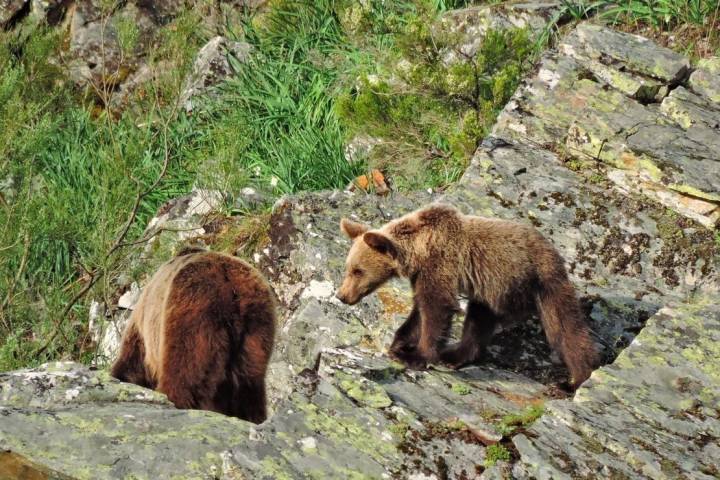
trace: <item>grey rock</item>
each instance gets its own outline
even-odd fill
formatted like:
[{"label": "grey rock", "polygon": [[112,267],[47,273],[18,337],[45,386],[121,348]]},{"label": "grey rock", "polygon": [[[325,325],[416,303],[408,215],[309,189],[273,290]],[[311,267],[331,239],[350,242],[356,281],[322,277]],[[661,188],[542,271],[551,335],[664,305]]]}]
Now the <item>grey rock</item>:
[{"label": "grey rock", "polygon": [[669,83],[675,83],[681,81],[687,75],[690,65],[689,60],[681,55],[668,49],[660,48],[651,41],[643,37],[614,31],[601,26],[588,23],[578,25],[575,30],[562,41],[559,48],[561,52],[580,61],[587,60],[596,60],[618,71],[625,69],[641,75]]},{"label": "grey rock", "polygon": [[[57,0],[41,0],[15,1],[7,0],[0,3],[0,28],[20,17],[30,16],[31,21],[26,30],[32,35],[33,29],[45,24],[68,30],[68,48],[63,49],[59,63],[67,67],[69,78],[78,85],[92,87],[92,91],[110,108],[116,111],[126,108],[134,92],[161,73],[177,67],[166,62],[151,61],[152,51],[162,39],[159,32],[189,5],[181,0],[111,2],[92,1],[72,2]],[[211,50],[218,47],[218,39],[212,39],[210,47],[201,53],[199,61],[205,60],[205,64],[195,66],[205,68],[187,80],[182,104],[229,72],[227,60]],[[257,8],[264,2],[252,1],[238,1],[204,6],[207,10],[200,27],[209,31],[221,29],[225,18],[238,17],[244,10]],[[222,39],[223,52],[227,49],[239,58],[246,58],[249,46],[242,42],[232,42]]]},{"label": "grey rock", "polygon": [[247,438],[251,428],[250,424],[214,413],[201,411],[178,412],[161,394],[129,384],[124,384],[110,378],[106,371],[91,370],[79,364],[56,362],[32,369],[0,374],[0,451],[11,451],[69,477],[78,479],[103,478],[165,478],[176,475],[195,478],[217,478],[223,475],[223,457],[229,446]]},{"label": "grey rock", "polygon": [[19,15],[21,15],[21,12],[28,2],[28,0],[0,0],[0,28],[4,28]]},{"label": "grey rock", "polygon": [[[70,77],[78,84],[91,84],[102,90],[104,85],[116,86],[124,82],[130,74],[140,67],[140,57],[150,44],[156,25],[147,12],[131,2],[126,3],[114,10],[108,10],[93,2],[81,2],[72,12],[72,16],[69,20],[70,26],[70,40],[67,54]],[[120,22],[130,23],[137,31],[137,41],[135,45],[128,45],[129,50],[124,50],[118,36],[118,26]]]},{"label": "grey rock", "polygon": [[652,479],[665,478],[716,478],[720,467],[719,457],[709,453],[715,451],[720,440],[720,424],[718,408],[720,400],[720,372],[715,361],[720,338],[720,309],[711,299],[688,306],[664,308],[649,320],[645,328],[612,364],[597,370],[576,394],[574,399],[548,402],[546,414],[524,434],[519,435],[513,440],[522,458],[513,469],[517,477],[542,479],[615,477]]},{"label": "grey rock", "polygon": [[240,64],[248,60],[251,50],[251,46],[244,42],[231,41],[221,36],[216,36],[200,49],[197,55],[193,66],[193,70],[187,80],[179,98],[179,102],[188,112],[193,110],[194,106],[193,98],[205,93],[224,79],[230,76],[233,72],[228,55],[232,55]]},{"label": "grey rock", "polygon": [[697,92],[706,97],[717,105],[720,105],[720,57],[712,57],[714,58],[704,59],[698,62],[698,68],[694,71],[689,80],[689,86]]},{"label": "grey rock", "polygon": [[[459,183],[441,194],[422,192],[375,197],[346,192],[318,192],[283,198],[274,205],[270,221],[270,243],[255,258],[277,293],[281,315],[267,382],[273,416],[258,426],[204,412],[175,410],[161,394],[111,380],[106,372],[65,363],[0,375],[0,447],[60,474],[76,478],[157,477],[161,472],[200,478],[398,477],[403,478],[592,478],[624,475],[630,479],[717,475],[719,374],[715,365],[720,328],[719,309],[710,302],[720,291],[720,250],[711,231],[691,219],[668,211],[665,185],[630,168],[619,168],[612,155],[633,154],[637,163],[656,160],[649,134],[687,132],[672,152],[683,172],[670,172],[700,191],[700,180],[712,182],[714,159],[702,157],[712,144],[712,105],[691,86],[676,86],[685,63],[665,51],[658,55],[664,67],[647,74],[652,66],[616,49],[650,52],[657,47],[613,33],[604,41],[605,30],[584,27],[565,43],[576,42],[580,55],[550,53],[501,115],[492,137],[485,139]],[[466,213],[510,219],[533,224],[555,244],[565,259],[606,365],[595,372],[571,400],[560,387],[568,374],[548,346],[536,317],[498,330],[482,364],[451,372],[436,365],[425,371],[410,371],[386,357],[386,349],[413,303],[407,281],[393,281],[353,307],[342,305],[332,296],[342,277],[349,241],[340,235],[338,224],[343,216],[377,226],[434,200],[450,202]],[[223,195],[198,192],[166,205],[147,229],[151,235],[166,226],[186,225],[188,238],[202,234],[203,217],[219,207]],[[140,261],[157,262],[178,244],[179,232],[163,232]],[[520,458],[490,466],[487,446],[512,440]],[[614,77],[594,50],[608,48],[614,62],[624,62],[626,76]],[[637,185],[641,181],[657,186],[659,193],[649,199]],[[692,161],[709,168],[706,178],[695,178]],[[569,146],[593,152],[593,159],[568,153]],[[660,86],[652,102],[639,89]],[[634,143],[626,148],[619,139],[629,131]],[[543,403],[547,412],[533,425],[529,425]],[[607,148],[581,138],[606,138]],[[458,316],[451,335],[456,339],[463,315]],[[702,211],[701,219],[710,218],[712,211]]]},{"label": "grey rock", "polygon": [[463,57],[474,57],[477,53],[487,32],[491,30],[501,30],[513,28],[527,28],[532,34],[536,35],[540,33],[551,18],[559,12],[561,3],[552,1],[545,1],[508,3],[493,5],[472,6],[465,9],[453,10],[446,13],[441,17],[439,27],[440,31],[457,37],[453,47],[444,54],[443,58],[446,63],[452,63]]},{"label": "grey rock", "polygon": [[662,102],[660,108],[665,115],[671,118],[683,128],[687,130],[693,127],[705,129],[716,130],[720,127],[720,104],[714,105],[706,101],[702,98],[683,87],[679,86],[671,92]]},{"label": "grey rock", "polygon": [[350,163],[355,163],[364,161],[370,154],[377,145],[382,143],[382,139],[360,134],[350,140],[345,147],[344,154],[346,160]]},{"label": "grey rock", "polygon": [[[689,69],[688,59],[639,37],[612,31],[604,27],[582,23],[559,43],[558,52],[550,52],[543,57],[537,73],[518,90],[501,115],[493,130],[494,135],[542,145],[578,162],[600,161],[609,166],[607,177],[626,190],[643,194],[712,229],[720,218],[720,159],[717,154],[720,144],[720,130],[714,128],[717,105],[687,89],[696,90],[691,79],[683,88]],[[654,104],[662,100],[660,109]],[[669,89],[675,89],[664,99]]]},{"label": "grey rock", "polygon": [[130,287],[130,289],[123,294],[118,300],[117,304],[119,308],[129,309],[132,310],[139,299],[141,292],[139,287],[137,283],[133,282]]}]

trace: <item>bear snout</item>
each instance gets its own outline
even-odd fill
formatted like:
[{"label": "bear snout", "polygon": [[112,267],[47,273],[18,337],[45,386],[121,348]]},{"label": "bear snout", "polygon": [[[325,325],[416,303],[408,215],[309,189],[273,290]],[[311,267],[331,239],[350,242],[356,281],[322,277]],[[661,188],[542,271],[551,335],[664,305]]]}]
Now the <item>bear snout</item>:
[{"label": "bear snout", "polygon": [[351,298],[348,294],[344,293],[340,290],[338,290],[335,296],[338,300],[345,304],[349,305],[353,305],[357,303],[360,299],[359,297]]},{"label": "bear snout", "polygon": [[347,298],[345,294],[343,294],[339,289],[336,293],[335,297],[340,301],[343,303],[348,304]]}]

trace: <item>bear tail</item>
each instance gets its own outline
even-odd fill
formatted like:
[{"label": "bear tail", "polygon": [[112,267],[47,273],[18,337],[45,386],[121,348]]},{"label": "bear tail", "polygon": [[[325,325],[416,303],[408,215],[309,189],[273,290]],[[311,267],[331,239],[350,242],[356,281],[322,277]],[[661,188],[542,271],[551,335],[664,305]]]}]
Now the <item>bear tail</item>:
[{"label": "bear tail", "polygon": [[540,289],[536,297],[536,302],[546,336],[551,347],[560,354],[571,375],[571,383],[575,389],[588,378],[598,363],[598,354],[587,324],[583,318],[582,311],[573,286],[563,271],[561,276],[556,274],[551,278],[541,282]]}]

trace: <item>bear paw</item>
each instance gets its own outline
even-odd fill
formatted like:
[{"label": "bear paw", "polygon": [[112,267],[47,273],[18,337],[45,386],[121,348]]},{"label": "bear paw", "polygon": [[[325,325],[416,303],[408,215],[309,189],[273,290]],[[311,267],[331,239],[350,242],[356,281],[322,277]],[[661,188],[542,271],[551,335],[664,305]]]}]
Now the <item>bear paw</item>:
[{"label": "bear paw", "polygon": [[398,349],[389,351],[390,357],[404,364],[408,368],[414,370],[423,370],[427,368],[427,361],[421,356],[417,350],[403,349]]},{"label": "bear paw", "polygon": [[459,369],[469,364],[477,362],[478,360],[477,356],[469,354],[466,350],[458,345],[453,345],[440,351],[440,363],[449,368],[455,370]]}]

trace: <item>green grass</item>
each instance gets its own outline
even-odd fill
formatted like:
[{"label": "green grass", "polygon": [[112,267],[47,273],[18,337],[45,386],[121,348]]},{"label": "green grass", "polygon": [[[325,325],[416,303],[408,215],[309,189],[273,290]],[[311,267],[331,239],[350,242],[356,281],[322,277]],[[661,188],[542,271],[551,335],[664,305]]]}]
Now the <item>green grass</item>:
[{"label": "green grass", "polygon": [[[368,167],[362,162],[350,164],[344,158],[344,145],[356,132],[380,133],[388,140],[371,163],[384,169],[398,189],[448,185],[458,178],[494,116],[515,87],[529,46],[525,32],[492,33],[478,55],[444,72],[440,60],[445,37],[435,38],[428,27],[443,10],[465,6],[466,2],[415,0],[392,2],[309,1],[275,0],[270,11],[228,27],[229,33],[250,43],[254,49],[248,64],[235,63],[236,74],[187,117],[174,106],[197,49],[207,40],[201,17],[207,2],[187,10],[157,32],[159,46],[149,54],[150,64],[166,64],[163,74],[137,91],[125,111],[103,109],[108,102],[106,85],[77,89],[53,60],[66,43],[67,31],[39,29],[28,23],[13,31],[0,32],[0,221],[0,371],[30,365],[58,357],[88,360],[94,354],[86,319],[91,298],[111,303],[122,276],[140,277],[145,271],[129,266],[144,245],[136,244],[149,220],[164,202],[189,192],[194,186],[221,190],[229,195],[248,185],[271,195],[343,187]],[[371,74],[391,73],[387,67],[403,57],[415,66],[401,78],[412,88],[400,94],[391,82],[370,83]],[[136,26],[122,21],[116,25],[123,50],[132,51],[138,40]],[[227,234],[247,237],[250,246],[263,240],[245,226],[229,227]],[[237,246],[230,237],[218,239],[222,249]],[[106,72],[109,79],[119,72]]]},{"label": "green grass", "polygon": [[451,389],[454,392],[460,395],[466,395],[471,393],[472,391],[471,389],[468,385],[460,383],[455,383],[457,384],[452,384]]},{"label": "green grass", "polygon": [[[77,90],[50,59],[57,54],[63,40],[63,32],[39,30],[27,37],[10,32],[2,32],[0,55],[0,177],[11,188],[4,189],[0,203],[0,250],[0,370],[36,363],[48,357],[32,355],[55,330],[62,312],[68,310],[68,321],[62,325],[50,349],[51,355],[59,353],[67,357],[82,358],[88,346],[87,332],[83,325],[88,312],[84,301],[71,305],[71,300],[89,281],[88,272],[96,272],[97,278],[114,273],[124,262],[130,250],[117,249],[112,255],[107,255],[130,217],[137,193],[147,188],[158,176],[167,152],[170,167],[159,187],[142,199],[129,226],[129,238],[139,236],[147,220],[164,201],[186,192],[193,183],[192,166],[184,162],[185,146],[193,133],[186,123],[176,122],[170,130],[161,126],[172,113],[157,106],[157,102],[145,102],[142,115],[123,115],[116,121],[104,113],[96,117],[92,107],[96,97]],[[93,296],[102,297],[112,287],[108,282],[98,282]],[[149,93],[156,99],[176,94],[167,86]]]},{"label": "green grass", "polygon": [[604,4],[610,8],[602,14],[607,17],[614,17],[619,21],[638,23],[643,23],[659,29],[671,30],[681,25],[711,26],[718,23],[719,16],[720,2],[716,0],[628,0],[621,2],[608,2]]},{"label": "green grass", "polygon": [[514,414],[509,414],[502,417],[498,425],[499,432],[506,436],[514,433],[516,429],[527,427],[537,420],[544,412],[544,406],[540,405],[531,405],[521,412]]},{"label": "green grass", "polygon": [[[243,34],[255,49],[249,64],[237,66],[238,74],[225,84],[221,97],[210,104],[204,115],[204,124],[209,126],[209,137],[217,137],[216,132],[235,131],[235,142],[230,145],[220,145],[214,152],[216,157],[227,160],[229,155],[232,168],[247,171],[255,178],[258,187],[276,194],[341,187],[363,171],[363,165],[352,165],[344,159],[344,131],[333,108],[332,91],[340,74],[349,66],[354,50],[345,38],[339,22],[332,12],[332,1],[322,2],[282,2],[258,27],[247,21]],[[239,148],[243,156],[235,155]]]},{"label": "green grass", "polygon": [[[191,9],[161,31],[161,47],[153,53],[153,61],[172,61],[173,69],[139,91],[130,108],[122,112],[105,112],[96,106],[103,87],[78,91],[50,59],[63,44],[63,32],[34,33],[26,39],[12,32],[0,33],[0,181],[7,185],[0,200],[0,350],[0,371],[39,363],[53,357],[88,359],[94,354],[87,327],[89,300],[110,298],[117,287],[116,280],[143,245],[117,246],[140,238],[147,221],[165,201],[189,192],[194,185],[220,189],[230,194],[249,184],[274,194],[345,186],[363,166],[351,166],[343,159],[343,132],[335,114],[329,92],[345,64],[341,62],[324,65],[313,64],[316,55],[334,55],[345,60],[352,51],[330,9],[332,2],[292,5],[301,21],[287,22],[288,11],[280,7],[260,25],[248,20],[242,33],[255,49],[253,63],[242,66],[207,108],[188,118],[176,110],[172,100],[176,98],[193,57],[205,38],[196,34],[201,19]],[[133,29],[125,25],[122,41],[133,44]],[[167,171],[154,187],[167,160]],[[89,293],[78,297],[89,286]]]},{"label": "green grass", "polygon": [[[371,167],[381,168],[397,190],[447,186],[459,178],[474,151],[531,62],[536,46],[523,29],[490,33],[476,55],[445,66],[443,55],[456,38],[433,27],[441,12],[471,4],[465,1],[435,0],[368,1],[332,0],[273,0],[270,11],[228,27],[229,33],[253,45],[250,63],[235,63],[236,74],[188,116],[173,107],[197,49],[207,40],[201,12],[211,3],[201,0],[201,9],[190,8],[158,31],[158,47],[149,53],[152,64],[168,64],[162,75],[140,89],[124,111],[104,110],[103,86],[78,90],[53,59],[67,42],[66,31],[37,29],[29,36],[30,24],[0,35],[0,371],[35,364],[54,358],[90,359],[94,350],[86,327],[90,299],[111,301],[123,275],[142,276],[143,270],[128,267],[143,246],[133,244],[162,203],[189,192],[194,186],[221,190],[229,196],[248,185],[272,196],[303,191],[343,187],[355,176]],[[618,21],[675,33],[688,24],[697,38],[717,42],[708,25],[717,25],[718,0],[654,3],[632,0],[604,12]],[[240,247],[244,254],[266,241],[265,210],[243,222],[228,222],[227,231],[217,239],[219,248],[230,251]],[[358,133],[383,139],[364,162],[349,164],[343,156],[344,145]],[[138,41],[136,26],[122,22],[116,26],[124,49],[131,51]],[[570,15],[581,18],[607,4],[567,4]]]}]

